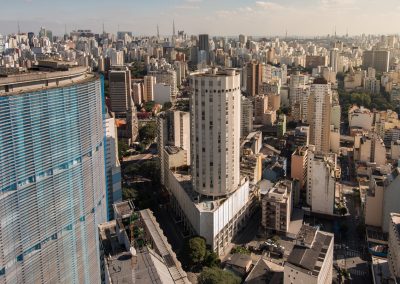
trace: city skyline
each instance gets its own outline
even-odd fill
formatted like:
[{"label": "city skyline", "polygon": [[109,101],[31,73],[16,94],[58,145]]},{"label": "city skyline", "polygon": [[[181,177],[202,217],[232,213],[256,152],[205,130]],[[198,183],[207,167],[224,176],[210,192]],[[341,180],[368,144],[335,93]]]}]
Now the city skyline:
[{"label": "city skyline", "polygon": [[396,26],[400,25],[400,18],[396,17],[400,10],[400,3],[394,0],[387,0],[379,2],[368,0],[305,0],[295,1],[291,0],[273,1],[236,0],[232,1],[224,0],[213,1],[209,0],[183,0],[163,1],[155,0],[150,2],[126,1],[111,2],[90,0],[83,3],[75,0],[67,2],[60,2],[56,4],[47,0],[19,0],[11,5],[4,5],[2,18],[0,22],[0,33],[5,34],[17,32],[19,24],[21,32],[38,31],[43,26],[59,35],[78,29],[91,29],[95,32],[101,32],[104,24],[106,31],[115,33],[117,31],[131,31],[136,35],[155,35],[158,23],[160,34],[165,36],[172,35],[172,23],[175,19],[176,30],[183,30],[189,34],[208,33],[215,35],[223,35],[232,36],[241,33],[257,36],[265,36],[286,35],[311,36],[333,34],[343,35],[347,33],[351,35],[362,34],[378,34],[384,30],[386,34],[397,33]]}]

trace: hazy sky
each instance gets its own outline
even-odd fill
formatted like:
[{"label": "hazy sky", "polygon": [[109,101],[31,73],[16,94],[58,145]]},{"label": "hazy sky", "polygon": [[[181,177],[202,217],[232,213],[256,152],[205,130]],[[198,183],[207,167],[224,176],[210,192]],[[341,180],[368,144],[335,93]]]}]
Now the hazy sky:
[{"label": "hazy sky", "polygon": [[22,33],[32,31],[37,33],[41,25],[49,29],[55,34],[63,34],[65,23],[68,31],[75,29],[91,29],[96,32],[100,32],[104,21],[106,31],[115,32],[119,29],[133,32],[137,35],[156,35],[156,24],[160,25],[160,35],[172,35],[172,20],[175,19],[176,30],[183,30],[189,34],[208,33],[212,35],[237,35],[241,33],[249,35],[284,35],[286,28],[289,35],[320,35],[333,34],[336,25],[337,34],[345,34],[347,29],[350,35],[363,33],[370,34],[387,34],[400,32],[400,0],[276,0],[266,1],[242,0],[79,0],[0,0],[0,33],[9,33],[17,31],[17,21],[19,20]]}]

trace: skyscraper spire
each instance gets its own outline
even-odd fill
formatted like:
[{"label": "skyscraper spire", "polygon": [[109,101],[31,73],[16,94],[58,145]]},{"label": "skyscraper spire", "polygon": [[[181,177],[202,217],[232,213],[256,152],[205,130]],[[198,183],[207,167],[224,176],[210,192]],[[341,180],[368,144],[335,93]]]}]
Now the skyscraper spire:
[{"label": "skyscraper spire", "polygon": [[160,38],[159,31],[159,26],[157,23],[157,38]]},{"label": "skyscraper spire", "polygon": [[175,24],[173,19],[173,36],[177,35],[175,33]]},{"label": "skyscraper spire", "polygon": [[103,34],[105,34],[105,30],[104,23],[103,21],[102,28]]},{"label": "skyscraper spire", "polygon": [[20,24],[18,20],[17,24],[18,26],[18,34],[21,34],[20,28]]}]

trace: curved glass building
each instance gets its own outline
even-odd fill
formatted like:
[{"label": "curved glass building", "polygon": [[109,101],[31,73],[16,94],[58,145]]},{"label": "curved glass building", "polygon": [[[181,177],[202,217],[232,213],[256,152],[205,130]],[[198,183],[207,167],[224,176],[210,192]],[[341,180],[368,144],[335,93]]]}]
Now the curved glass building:
[{"label": "curved glass building", "polygon": [[101,78],[89,73],[83,68],[78,67],[72,68],[58,67],[50,72],[31,72],[0,78],[0,279],[0,283],[100,283],[100,268],[98,246],[97,225],[107,220],[106,211],[106,184],[104,147],[105,143],[103,82]]}]

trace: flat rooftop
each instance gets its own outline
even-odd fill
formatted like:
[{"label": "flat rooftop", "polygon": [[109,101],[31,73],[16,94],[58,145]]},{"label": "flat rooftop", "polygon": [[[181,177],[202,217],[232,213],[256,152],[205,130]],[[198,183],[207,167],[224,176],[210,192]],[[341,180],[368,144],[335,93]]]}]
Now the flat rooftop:
[{"label": "flat rooftop", "polygon": [[[193,203],[200,212],[213,212],[222,204],[228,199],[229,195],[222,197],[212,197],[204,196],[194,190],[192,184],[192,176],[186,172],[182,171],[172,171],[172,172],[179,183]],[[241,185],[245,184],[244,183],[244,179],[242,179]]]},{"label": "flat rooftop", "polygon": [[86,67],[80,67],[69,67],[65,69],[56,69],[58,68],[50,69],[47,66],[45,70],[38,69],[38,70],[31,69],[26,72],[14,74],[4,77],[0,77],[0,96],[16,95],[17,94],[42,90],[63,87],[75,84],[83,83],[92,80],[98,76],[93,73],[89,73]]},{"label": "flat rooftop", "polygon": [[124,201],[122,202],[121,202],[113,204],[114,210],[117,214],[117,216],[124,218],[126,217],[130,217],[134,211],[134,207],[132,203],[129,201]]}]

